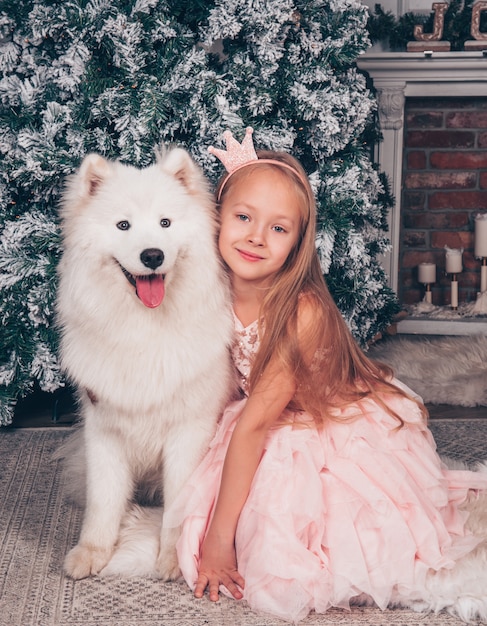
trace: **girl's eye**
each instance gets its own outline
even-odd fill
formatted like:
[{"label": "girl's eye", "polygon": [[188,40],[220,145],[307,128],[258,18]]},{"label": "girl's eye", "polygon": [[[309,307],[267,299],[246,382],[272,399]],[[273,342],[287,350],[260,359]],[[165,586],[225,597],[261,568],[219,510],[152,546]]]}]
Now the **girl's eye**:
[{"label": "girl's eye", "polygon": [[238,214],[237,217],[240,221],[248,221],[248,216],[244,214]]},{"label": "girl's eye", "polygon": [[162,218],[160,222],[161,227],[166,228],[168,228],[169,227],[171,223],[170,219],[166,218]]},{"label": "girl's eye", "polygon": [[117,228],[123,231],[127,231],[130,227],[130,223],[126,220],[122,220],[116,224]]},{"label": "girl's eye", "polygon": [[277,232],[281,233],[285,233],[287,231],[281,226],[277,226],[277,225],[273,227],[274,231]]}]

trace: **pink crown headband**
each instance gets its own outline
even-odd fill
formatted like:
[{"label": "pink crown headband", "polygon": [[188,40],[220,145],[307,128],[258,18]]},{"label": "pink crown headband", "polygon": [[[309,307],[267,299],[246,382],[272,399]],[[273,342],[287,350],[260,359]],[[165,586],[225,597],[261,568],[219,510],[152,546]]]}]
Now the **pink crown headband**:
[{"label": "pink crown headband", "polygon": [[253,131],[253,127],[246,127],[245,137],[240,145],[229,130],[225,131],[223,135],[226,145],[226,150],[217,149],[212,146],[208,147],[208,151],[219,159],[223,164],[228,174],[226,178],[222,183],[219,190],[217,200],[219,201],[224,187],[232,174],[246,166],[258,163],[267,163],[274,164],[294,172],[306,188],[308,182],[299,171],[286,163],[276,159],[259,159],[254,148],[252,135]]}]

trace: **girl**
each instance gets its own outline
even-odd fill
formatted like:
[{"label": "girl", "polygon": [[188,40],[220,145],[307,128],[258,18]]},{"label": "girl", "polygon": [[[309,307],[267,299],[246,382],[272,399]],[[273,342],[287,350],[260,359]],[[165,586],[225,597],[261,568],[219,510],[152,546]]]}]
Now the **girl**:
[{"label": "girl", "polygon": [[390,369],[367,358],[355,343],[324,282],[315,247],[316,202],[304,171],[295,159],[284,153],[254,152],[249,128],[241,146],[227,134],[228,152],[211,149],[230,170],[216,191],[221,213],[220,251],[231,277],[236,330],[234,358],[244,396],[227,408],[208,454],[174,506],[164,515],[165,526],[183,525],[178,551],[181,571],[199,599],[208,587],[210,600],[217,601],[220,589],[237,599],[245,598],[251,607],[292,621],[303,619],[311,609],[324,613],[331,606],[348,608],[352,599],[366,593],[381,609],[400,597],[415,598],[424,587],[427,570],[451,567],[457,558],[470,552],[480,541],[464,529],[465,515],[458,508],[470,489],[487,489],[487,477],[469,471],[446,471],[435,451],[434,441],[426,425],[426,410],[416,395],[392,377]]}]

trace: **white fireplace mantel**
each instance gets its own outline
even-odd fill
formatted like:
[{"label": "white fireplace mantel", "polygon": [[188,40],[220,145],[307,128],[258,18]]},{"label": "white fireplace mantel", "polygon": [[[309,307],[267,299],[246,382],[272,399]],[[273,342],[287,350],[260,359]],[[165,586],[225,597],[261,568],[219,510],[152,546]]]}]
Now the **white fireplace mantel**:
[{"label": "white fireplace mantel", "polygon": [[398,284],[402,174],[404,115],[404,106],[406,97],[487,96],[487,51],[463,52],[418,52],[412,53],[376,52],[371,50],[357,58],[358,67],[368,73],[377,92],[379,120],[383,140],[376,148],[375,158],[381,169],[388,177],[394,201],[388,220],[392,251],[381,260],[388,277],[390,287],[397,292]]}]

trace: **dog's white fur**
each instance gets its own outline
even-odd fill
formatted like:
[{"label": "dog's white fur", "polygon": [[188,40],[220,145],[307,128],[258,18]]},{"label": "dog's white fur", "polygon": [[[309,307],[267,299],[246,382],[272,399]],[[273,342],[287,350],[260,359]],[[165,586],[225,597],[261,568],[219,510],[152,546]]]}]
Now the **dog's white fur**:
[{"label": "dog's white fur", "polygon": [[[428,574],[425,587],[421,594],[410,597],[397,591],[389,607],[408,608],[424,613],[445,611],[470,624],[487,623],[487,494],[472,494],[463,507],[469,514],[467,525],[470,531],[484,539],[474,551],[458,561],[453,569],[431,570]],[[125,516],[119,543],[112,559],[107,567],[101,572],[101,576],[118,576],[129,577],[136,576],[157,577],[157,546],[161,523],[162,511],[156,508],[134,506]],[[362,595],[355,597],[354,606],[375,606],[368,596]],[[443,459],[450,469],[468,469],[466,465],[449,459]],[[479,465],[476,469],[487,474],[487,463]]]},{"label": "dog's white fur", "polygon": [[[185,150],[176,148],[159,155],[156,163],[142,170],[90,154],[67,184],[62,204],[63,256],[60,263],[57,316],[61,332],[60,355],[63,369],[78,391],[83,421],[82,430],[86,484],[86,508],[79,543],[66,555],[65,572],[76,580],[101,571],[108,563],[118,540],[121,521],[139,484],[161,489],[165,505],[170,503],[203,456],[231,390],[234,375],[229,352],[234,329],[227,280],[216,250],[216,214],[204,176]],[[160,578],[169,579],[179,576],[175,546],[178,529],[159,532],[152,547],[156,552],[155,570]],[[160,306],[145,306],[125,273],[133,276],[164,275],[165,294]]]}]

